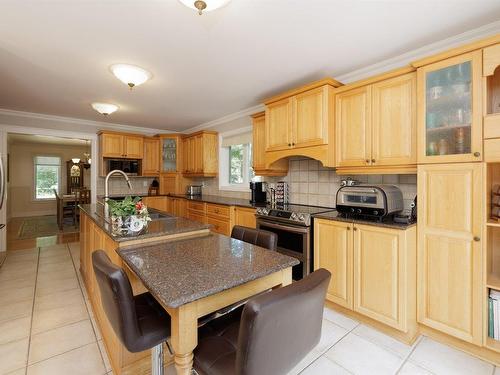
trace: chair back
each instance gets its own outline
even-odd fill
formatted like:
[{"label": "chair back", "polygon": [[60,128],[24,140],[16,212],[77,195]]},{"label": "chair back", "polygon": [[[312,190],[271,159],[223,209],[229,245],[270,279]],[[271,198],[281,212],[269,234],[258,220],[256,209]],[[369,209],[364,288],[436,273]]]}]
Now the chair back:
[{"label": "chair back", "polygon": [[232,230],[231,237],[239,240],[272,250],[276,250],[278,237],[275,233],[269,231],[251,228],[235,225]]},{"label": "chair back", "polygon": [[286,374],[316,346],[320,340],[325,297],[331,274],[326,269],[319,269],[303,279],[288,286],[277,289],[249,300],[242,312],[238,338],[238,345],[236,357],[236,374],[241,375]]},{"label": "chair back", "polygon": [[130,352],[137,352],[135,345],[139,341],[141,336],[133,294],[130,282],[123,269],[113,264],[107,254],[102,250],[98,250],[92,253],[92,263],[100,293],[101,302],[106,315],[115,333],[123,344]]},{"label": "chair back", "polygon": [[90,204],[90,196],[91,191],[88,189],[80,189],[76,191],[75,190],[76,199],[76,203],[77,207],[79,204]]}]

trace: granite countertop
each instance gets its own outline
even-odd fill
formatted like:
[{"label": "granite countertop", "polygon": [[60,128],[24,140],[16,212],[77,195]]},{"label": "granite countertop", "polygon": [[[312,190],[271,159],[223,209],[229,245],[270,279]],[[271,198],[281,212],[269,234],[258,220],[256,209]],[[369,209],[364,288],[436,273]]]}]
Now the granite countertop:
[{"label": "granite countertop", "polygon": [[338,211],[329,212],[315,215],[314,214],[314,218],[318,218],[337,221],[345,222],[362,224],[390,228],[403,230],[407,229],[416,225],[416,223],[407,224],[394,222],[392,218],[386,218],[382,221],[375,221],[363,219],[342,216]]},{"label": "granite countertop", "polygon": [[225,236],[216,234],[210,234],[202,237],[159,243],[149,246],[129,247],[118,250],[118,254],[135,273],[153,295],[165,306],[174,308],[202,298],[237,286],[298,264],[298,260],[294,258]]},{"label": "granite countertop", "polygon": [[[218,204],[223,205],[245,207],[250,208],[261,207],[266,206],[266,203],[252,203],[247,199],[235,198],[219,196],[212,195],[190,196],[179,194],[156,195],[140,194],[114,194],[109,196],[111,199],[115,198],[122,198],[128,196],[150,197],[163,196],[168,196],[178,198],[182,198],[187,200]],[[103,195],[99,195],[98,198],[103,200],[104,196]]]},{"label": "granite countertop", "polygon": [[[100,204],[88,204],[84,205],[80,205],[80,209],[86,213],[92,220],[116,242],[134,241],[149,238],[161,237],[183,233],[198,231],[210,228],[210,225],[204,224],[198,222],[183,218],[167,215],[168,217],[165,218],[155,219],[149,222],[147,229],[143,233],[136,235],[126,235],[118,236],[113,234],[111,228],[111,224],[104,220],[104,207]],[[153,209],[149,209],[150,213],[158,212]]]}]

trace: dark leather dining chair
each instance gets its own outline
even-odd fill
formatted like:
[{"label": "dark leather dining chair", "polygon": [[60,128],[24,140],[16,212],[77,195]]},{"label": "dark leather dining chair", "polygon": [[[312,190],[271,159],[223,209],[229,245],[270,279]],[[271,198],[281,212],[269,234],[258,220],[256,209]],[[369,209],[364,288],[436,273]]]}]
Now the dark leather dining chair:
[{"label": "dark leather dining chair", "polygon": [[272,250],[276,250],[278,237],[275,233],[269,231],[251,228],[235,225],[232,230],[231,237],[249,243]]},{"label": "dark leather dining chair", "polygon": [[285,287],[277,289],[250,299],[244,307],[211,322],[199,330],[199,341],[194,353],[194,367],[199,375],[277,375],[286,374],[317,345],[321,337],[322,319],[326,293],[331,274],[326,269],[319,269],[303,279]]},{"label": "dark leather dining chair", "polygon": [[131,352],[139,352],[152,348],[152,375],[163,375],[163,343],[166,343],[170,350],[167,339],[170,337],[171,329],[170,317],[150,294],[146,293],[134,296],[132,290],[130,282],[123,269],[113,264],[107,255],[103,250],[97,250],[92,255],[93,266],[100,292],[102,306],[109,321],[115,333],[123,345]]}]

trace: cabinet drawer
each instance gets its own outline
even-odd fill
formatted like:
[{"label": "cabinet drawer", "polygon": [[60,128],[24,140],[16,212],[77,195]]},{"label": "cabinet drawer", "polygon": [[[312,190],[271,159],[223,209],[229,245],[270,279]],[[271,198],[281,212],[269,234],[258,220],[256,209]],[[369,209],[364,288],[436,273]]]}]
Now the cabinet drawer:
[{"label": "cabinet drawer", "polygon": [[206,210],[206,205],[204,202],[200,202],[188,201],[188,210],[195,211],[196,211],[200,214],[205,214]]},{"label": "cabinet drawer", "polygon": [[206,223],[206,218],[204,214],[200,214],[194,211],[192,211],[188,210],[187,214],[187,218],[191,220],[196,221],[202,223]]},{"label": "cabinet drawer", "polygon": [[216,218],[225,219],[223,218],[229,219],[230,217],[230,207],[228,206],[212,204],[207,204],[206,207],[207,216],[211,216]]},{"label": "cabinet drawer", "polygon": [[217,233],[222,234],[228,236],[230,235],[230,224],[228,220],[222,220],[211,217],[207,217],[207,224],[213,225],[212,226],[211,230]]},{"label": "cabinet drawer", "polygon": [[484,158],[485,162],[500,162],[500,139],[486,139],[488,140],[484,140]]}]

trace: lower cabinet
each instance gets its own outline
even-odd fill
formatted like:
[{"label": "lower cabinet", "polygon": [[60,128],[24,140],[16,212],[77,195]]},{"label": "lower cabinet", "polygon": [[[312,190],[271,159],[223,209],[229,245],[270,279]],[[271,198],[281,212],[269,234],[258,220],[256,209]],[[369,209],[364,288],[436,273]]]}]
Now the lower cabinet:
[{"label": "lower cabinet", "polygon": [[159,196],[155,197],[153,196],[150,196],[142,198],[142,200],[147,207],[161,211],[166,212],[167,212],[167,197],[163,196]]},{"label": "lower cabinet", "polygon": [[314,261],[315,269],[322,268],[328,269],[333,275],[327,293],[327,300],[354,311],[403,332],[411,332],[416,325],[415,309],[416,287],[416,227],[412,226],[404,230],[370,225],[364,225],[320,219],[316,219],[314,225]]},{"label": "lower cabinet", "polygon": [[167,212],[172,215],[178,217],[187,217],[187,202],[185,199],[181,198],[172,197],[168,197]]},{"label": "lower cabinet", "polygon": [[254,208],[235,207],[234,209],[235,213],[235,219],[234,221],[235,225],[245,226],[248,227],[252,228],[256,228],[256,216],[255,218],[256,209]]}]

